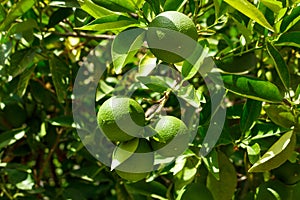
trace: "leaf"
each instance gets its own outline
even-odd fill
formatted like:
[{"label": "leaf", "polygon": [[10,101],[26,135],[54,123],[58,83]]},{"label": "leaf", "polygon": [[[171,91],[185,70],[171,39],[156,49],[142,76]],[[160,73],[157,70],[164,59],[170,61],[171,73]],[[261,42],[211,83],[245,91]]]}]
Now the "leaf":
[{"label": "leaf", "polygon": [[54,126],[58,126],[72,128],[78,128],[78,127],[75,123],[72,116],[68,116],[62,115],[64,116],[60,116],[49,119],[47,121]]},{"label": "leaf", "polygon": [[300,48],[300,39],[299,41],[300,35],[300,31],[297,31],[293,32],[289,32],[282,34],[279,38],[276,43],[276,45],[285,46],[291,46],[295,47]]},{"label": "leaf", "polygon": [[256,163],[259,158],[261,149],[258,143],[255,143],[255,144],[251,146],[247,146],[247,152],[249,160],[251,164]]},{"label": "leaf", "polygon": [[198,95],[197,94],[197,89],[196,91],[193,85],[189,85],[187,86],[181,86],[179,90],[177,91],[176,92],[178,97],[182,98],[183,99],[192,106],[196,108],[199,108],[200,106],[200,99]]},{"label": "leaf", "polygon": [[295,148],[296,142],[296,134],[292,131],[288,131],[279,138],[260,159],[247,171],[250,172],[262,172],[271,170],[278,167],[286,161],[288,160],[291,155],[292,155]]},{"label": "leaf", "polygon": [[104,16],[113,14],[113,12],[109,10],[94,3],[93,2],[92,0],[79,0],[78,3],[79,3],[81,8],[86,12],[96,19]]},{"label": "leaf", "polygon": [[17,95],[21,97],[25,94],[29,81],[35,69],[35,66],[32,67],[24,71],[21,75],[18,83],[17,90]]},{"label": "leaf", "polygon": [[298,6],[294,8],[290,14],[290,15],[285,16],[282,21],[280,28],[280,32],[284,32],[288,30],[300,20],[300,6]]},{"label": "leaf", "polygon": [[150,89],[156,92],[160,92],[161,93],[167,90],[167,89],[171,87],[169,86],[164,78],[160,76],[139,76],[136,78],[140,81]]},{"label": "leaf", "polygon": [[282,2],[275,0],[261,0],[262,3],[271,10],[276,13],[278,13],[283,7]]},{"label": "leaf", "polygon": [[[144,196],[153,197],[155,193],[156,198],[157,197],[163,197],[164,198],[166,196],[167,190],[166,186],[165,186],[161,183],[157,181],[152,181],[150,182],[139,182],[135,183],[125,184],[126,189],[131,193],[136,194],[140,194]],[[158,198],[160,199],[162,198]]]},{"label": "leaf", "polygon": [[0,24],[6,17],[6,13],[7,15],[6,11],[2,5],[1,3],[0,5]]},{"label": "leaf", "polygon": [[67,64],[57,57],[58,56],[53,55],[50,60],[49,62],[50,66],[50,69],[52,76],[53,83],[55,88],[57,97],[59,102],[64,102],[67,97],[67,92],[69,85],[69,76],[70,72],[68,67]]},{"label": "leaf", "polygon": [[[273,83],[252,77],[239,75],[234,75],[224,74],[222,75],[221,75],[223,83],[225,88],[234,93],[245,97],[260,101],[273,102],[282,102],[283,98],[278,88]],[[212,80],[217,83],[221,80]],[[212,73],[209,78],[214,78]]]},{"label": "leaf", "polygon": [[[213,63],[209,57],[207,58],[208,53],[209,49],[205,41],[201,41],[199,42],[200,46],[197,46],[196,50],[191,54],[189,61],[190,59],[191,63],[186,60],[183,62],[182,71],[182,75],[184,76],[184,80],[188,80],[195,76],[199,71],[200,67],[210,67],[212,68]],[[206,70],[209,71],[211,70]]]},{"label": "leaf", "polygon": [[53,15],[51,15],[48,23],[47,28],[51,28],[53,27],[62,21],[67,18],[72,14],[73,14],[73,9],[71,8],[60,8],[58,9],[51,14]]},{"label": "leaf", "polygon": [[120,30],[120,31],[130,27],[138,27],[139,25],[138,21],[135,20],[131,18],[121,15],[115,14],[111,14],[113,15],[108,15],[97,19],[86,25],[82,27],[77,28],[75,28],[80,30],[95,31],[102,32],[116,30]]},{"label": "leaf", "polygon": [[120,145],[116,147],[113,153],[111,167],[111,171],[116,168],[125,161],[129,158],[131,157],[131,156],[136,150],[139,144],[139,139],[137,138],[134,139],[126,142],[121,143]]},{"label": "leaf", "polygon": [[25,39],[29,42],[33,41],[34,39],[33,33],[34,34],[33,30],[36,28],[38,28],[37,22],[33,19],[29,19],[20,23],[13,24],[9,30],[8,31],[7,36],[9,36],[15,34],[21,34],[24,39]]},{"label": "leaf", "polygon": [[22,15],[30,9],[31,9],[34,4],[35,4],[35,0],[21,0],[14,4],[8,12],[6,17],[2,22],[0,25],[0,31],[4,31],[8,29],[11,24],[14,20]]},{"label": "leaf", "polygon": [[79,2],[77,2],[81,0],[54,0],[52,1],[51,1],[49,5],[52,6],[64,7],[75,8],[80,8]]},{"label": "leaf", "polygon": [[225,154],[220,151],[218,153],[218,159],[220,170],[220,180],[218,180],[210,173],[208,174],[207,181],[207,187],[211,192],[215,200],[220,199],[228,200],[232,198],[234,194],[237,184],[237,177],[235,169],[233,165],[229,160]]},{"label": "leaf", "polygon": [[15,53],[11,55],[11,61],[10,65],[7,69],[7,73],[13,77],[15,77],[19,75],[29,68],[34,64],[34,58],[36,54],[36,50],[34,49],[23,49],[23,50],[15,52]]},{"label": "leaf", "polygon": [[243,112],[241,116],[240,126],[242,131],[242,133],[244,133],[250,130],[253,125],[259,116],[261,111],[262,105],[263,104],[259,101],[254,100],[250,99],[247,99],[247,101],[244,105]]},{"label": "leaf", "polygon": [[179,8],[180,8],[182,4],[186,2],[186,0],[166,0],[163,7],[164,9],[164,11],[171,11],[175,10],[175,11]]},{"label": "leaf", "polygon": [[201,199],[206,200],[214,200],[212,193],[208,189],[204,184],[200,183],[193,183],[188,185],[187,185],[186,189],[181,198],[183,200],[197,200]]},{"label": "leaf", "polygon": [[259,24],[271,31],[274,32],[274,30],[273,28],[266,19],[262,12],[258,9],[252,4],[246,0],[223,0],[231,6],[251,19],[255,21]]},{"label": "leaf", "polygon": [[296,119],[292,111],[288,106],[282,105],[266,105],[265,107],[264,105],[264,110],[265,110],[268,116],[272,121],[273,122],[278,125],[285,128],[290,128],[296,124]]},{"label": "leaf", "polygon": [[132,12],[134,13],[141,8],[141,4],[142,6],[144,2],[144,0],[121,0],[123,1],[117,0],[92,0],[94,3],[98,5],[106,8],[112,11],[123,12]]},{"label": "leaf", "polygon": [[4,148],[12,144],[21,139],[25,136],[25,134],[27,131],[27,129],[18,129],[16,130],[12,130],[5,132],[1,133],[0,136],[0,149]]},{"label": "leaf", "polygon": [[258,61],[254,52],[250,52],[240,55],[234,56],[220,60],[215,60],[215,63],[217,67],[226,72],[235,73],[241,73],[249,71],[255,68]]},{"label": "leaf", "polygon": [[144,41],[145,35],[145,30],[136,28],[121,33],[117,35],[112,44],[111,52],[112,56],[113,63],[116,74],[120,74],[122,72],[122,68],[133,58],[137,52],[141,47]]},{"label": "leaf", "polygon": [[206,155],[208,156],[202,158],[204,163],[210,174],[212,174],[216,180],[220,180],[220,168],[218,158],[218,152],[216,150],[212,150],[209,155]]},{"label": "leaf", "polygon": [[281,55],[278,51],[271,43],[267,42],[267,50],[272,59],[275,66],[277,72],[286,90],[288,91],[290,86],[290,77],[287,65],[285,61]]}]

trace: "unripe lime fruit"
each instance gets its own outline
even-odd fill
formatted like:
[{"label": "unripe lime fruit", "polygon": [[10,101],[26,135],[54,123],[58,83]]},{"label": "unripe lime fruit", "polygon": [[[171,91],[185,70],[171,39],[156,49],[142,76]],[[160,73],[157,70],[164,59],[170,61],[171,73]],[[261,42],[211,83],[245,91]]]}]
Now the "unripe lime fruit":
[{"label": "unripe lime fruit", "polygon": [[[153,170],[154,158],[150,144],[146,139],[140,138],[139,141],[138,145],[136,149],[132,155],[126,160],[119,165],[116,169],[116,173],[122,178],[131,181],[137,181],[141,180],[145,178],[149,175],[149,172]],[[131,145],[130,141],[119,144],[119,148],[124,149],[129,149],[131,148],[126,145]],[[114,155],[117,156],[123,156],[121,155]],[[118,152],[122,153],[122,150]]]},{"label": "unripe lime fruit", "polygon": [[151,141],[152,148],[162,155],[168,157],[178,156],[183,153],[188,146],[189,140],[188,129],[185,124],[184,122],[177,118],[172,116],[162,116],[158,121],[156,125],[155,126],[155,130],[157,133]]},{"label": "unripe lime fruit", "polygon": [[[151,52],[159,59],[168,63],[175,63],[180,62],[192,54],[196,46],[195,40],[197,40],[198,36],[197,30],[192,20],[187,16],[182,13],[175,11],[166,11],[158,15],[150,22],[148,31],[147,32],[147,42]],[[164,50],[165,47],[168,50]]]},{"label": "unripe lime fruit", "polygon": [[97,116],[98,123],[102,130],[109,139],[114,142],[118,141],[122,142],[127,141],[131,139],[135,136],[139,136],[141,132],[145,123],[145,114],[142,108],[137,102],[132,99],[125,97],[112,97],[104,102],[99,109]]}]

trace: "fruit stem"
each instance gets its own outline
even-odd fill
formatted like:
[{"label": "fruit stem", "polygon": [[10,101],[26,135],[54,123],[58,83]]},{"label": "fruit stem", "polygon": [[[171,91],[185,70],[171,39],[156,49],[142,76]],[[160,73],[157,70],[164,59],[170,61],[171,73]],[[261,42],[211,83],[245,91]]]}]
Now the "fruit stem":
[{"label": "fruit stem", "polygon": [[147,118],[146,117],[146,121],[150,121],[153,117],[160,113],[166,103],[169,98],[170,94],[172,90],[171,89],[167,89],[169,90],[165,91],[164,96],[160,99],[159,104],[159,105],[155,111]]}]

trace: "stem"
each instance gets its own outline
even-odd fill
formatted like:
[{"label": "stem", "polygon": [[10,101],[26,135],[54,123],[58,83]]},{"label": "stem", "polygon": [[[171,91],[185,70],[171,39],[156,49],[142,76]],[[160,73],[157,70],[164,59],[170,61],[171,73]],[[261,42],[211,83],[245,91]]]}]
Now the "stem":
[{"label": "stem", "polygon": [[172,90],[167,90],[164,95],[164,96],[160,101],[158,108],[147,118],[146,117],[146,121],[150,121],[156,114],[160,113],[166,103],[169,98],[171,91]]}]

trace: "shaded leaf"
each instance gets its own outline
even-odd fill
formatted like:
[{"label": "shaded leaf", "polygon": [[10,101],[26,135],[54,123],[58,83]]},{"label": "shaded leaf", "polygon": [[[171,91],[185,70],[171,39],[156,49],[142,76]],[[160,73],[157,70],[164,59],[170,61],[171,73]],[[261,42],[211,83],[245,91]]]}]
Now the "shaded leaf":
[{"label": "shaded leaf", "polygon": [[176,92],[178,97],[182,98],[183,99],[192,106],[198,108],[199,108],[200,104],[200,99],[197,93],[199,91],[195,90],[195,89],[193,85],[189,85],[187,86],[183,86],[177,91]]},{"label": "shaded leaf", "polygon": [[259,172],[270,171],[270,170],[278,167],[286,161],[287,161],[292,154],[295,148],[296,142],[296,134],[292,131],[288,131],[279,138],[268,150],[248,171],[249,172]]},{"label": "shaded leaf", "polygon": [[188,185],[187,185],[186,189],[181,198],[183,200],[199,200],[199,198],[205,200],[214,200],[212,193],[210,191],[204,184],[200,183],[193,183]]},{"label": "shaded leaf", "polygon": [[247,99],[247,101],[244,105],[243,112],[241,116],[240,126],[242,131],[242,133],[244,133],[250,130],[253,125],[259,116],[261,111],[262,105],[263,104],[259,101],[254,100],[250,99]]},{"label": "shaded leaf", "polygon": [[112,46],[111,50],[114,68],[117,74],[121,73],[123,67],[134,57],[137,52],[141,47],[144,41],[145,35],[145,30],[135,28],[137,29],[132,29],[121,33],[117,35],[112,44]]},{"label": "shaded leaf", "polygon": [[130,27],[135,27],[139,26],[139,22],[133,19],[122,15],[112,14],[113,15],[108,15],[97,19],[86,25],[82,27],[77,28],[77,29],[82,30],[97,31],[102,32],[116,30],[123,30]]},{"label": "shaded leaf", "polygon": [[268,116],[272,121],[273,122],[278,125],[285,128],[290,128],[296,124],[296,119],[292,111],[288,106],[282,105],[266,105],[265,107],[264,105],[264,110],[265,110]]},{"label": "shaded leaf", "polygon": [[275,0],[261,0],[262,3],[271,10],[276,13],[278,13],[282,8],[283,7],[282,2]]},{"label": "shaded leaf", "polygon": [[50,2],[50,5],[53,6],[64,7],[75,8],[79,8],[80,6],[78,0],[54,0]]},{"label": "shaded leaf", "polygon": [[285,61],[281,55],[278,51],[272,44],[268,42],[267,45],[267,50],[272,59],[275,66],[277,72],[284,86],[287,91],[289,90],[290,82],[290,77],[287,65]]},{"label": "shaded leaf", "polygon": [[49,62],[50,66],[50,69],[52,76],[53,83],[55,88],[59,103],[60,102],[64,102],[67,96],[67,92],[69,85],[69,75],[70,73],[67,64],[57,57],[58,56],[53,55],[50,60]]},{"label": "shaded leaf", "polygon": [[58,126],[72,128],[78,128],[78,127],[75,123],[72,116],[57,116],[59,117],[55,117],[47,120],[48,122],[54,126]]},{"label": "shaded leaf", "polygon": [[276,45],[285,46],[291,46],[295,47],[300,48],[300,42],[299,37],[300,39],[300,31],[295,31],[297,32],[289,32],[282,34],[279,38],[276,43]]},{"label": "shaded leaf", "polygon": [[177,10],[182,4],[183,3],[186,1],[182,0],[166,0],[163,7],[164,8],[164,12],[165,11]]},{"label": "shaded leaf", "polygon": [[161,197],[165,197],[167,192],[167,190],[166,186],[165,186],[159,182],[155,181],[150,181],[152,182],[136,182],[138,183],[125,184],[126,189],[129,191],[131,192],[129,193],[139,194],[150,197],[154,194],[157,196]]},{"label": "shaded leaf", "polygon": [[203,158],[204,163],[210,174],[212,174],[216,180],[220,180],[220,169],[218,157],[218,152],[216,150],[212,150],[210,153],[210,154]]},{"label": "shaded leaf", "polygon": [[150,89],[156,92],[160,92],[161,93],[165,91],[170,87],[164,79],[163,77],[159,76],[139,76],[136,78],[140,81]]},{"label": "shaded leaf", "polygon": [[8,12],[7,15],[0,25],[0,31],[3,31],[8,29],[11,24],[14,20],[22,15],[30,9],[31,9],[34,4],[35,4],[35,0],[21,0],[14,4]]},{"label": "shaded leaf", "polygon": [[255,21],[259,24],[274,32],[274,30],[273,28],[266,19],[262,12],[253,5],[253,4],[246,0],[223,0],[231,6],[251,19]]},{"label": "shaded leaf", "polygon": [[215,200],[216,199],[222,199],[227,200],[232,199],[235,189],[237,185],[237,177],[235,169],[233,165],[230,161],[225,154],[219,151],[218,154],[218,159],[220,171],[220,180],[218,180],[210,173],[208,174],[207,181],[207,187],[211,192]]},{"label": "shaded leaf", "polygon": [[106,8],[113,11],[122,12],[133,12],[135,13],[140,8],[144,1],[145,0],[122,0],[124,1],[116,0],[91,0],[98,5]]},{"label": "shaded leaf", "polygon": [[253,164],[259,159],[261,149],[258,143],[255,143],[255,144],[251,146],[247,146],[247,152],[250,163]]},{"label": "shaded leaf", "polygon": [[0,136],[0,149],[4,148],[10,145],[23,138],[27,130],[28,129],[18,129],[16,130],[12,130],[5,132],[1,133]]},{"label": "shaded leaf", "polygon": [[284,17],[281,24],[280,29],[281,32],[284,32],[291,28],[291,27],[297,23],[300,19],[300,6],[296,6],[289,15]]},{"label": "shaded leaf", "polygon": [[18,83],[17,90],[17,95],[21,97],[25,94],[29,81],[35,69],[35,65],[34,67],[32,67],[24,71],[21,75]]}]

